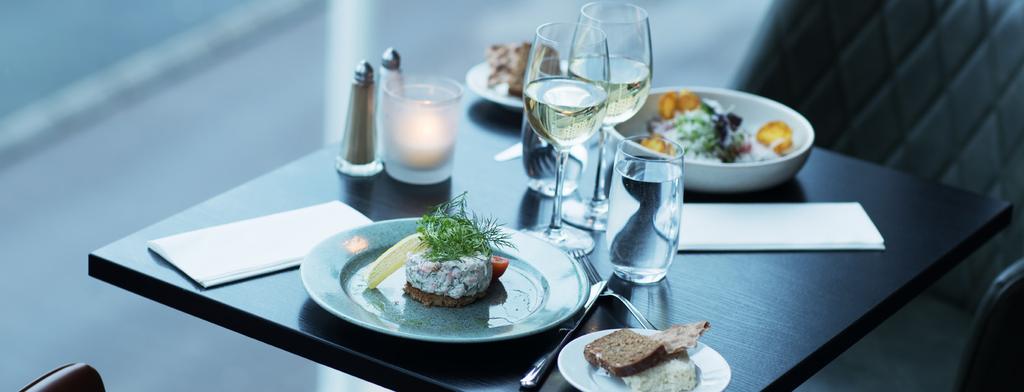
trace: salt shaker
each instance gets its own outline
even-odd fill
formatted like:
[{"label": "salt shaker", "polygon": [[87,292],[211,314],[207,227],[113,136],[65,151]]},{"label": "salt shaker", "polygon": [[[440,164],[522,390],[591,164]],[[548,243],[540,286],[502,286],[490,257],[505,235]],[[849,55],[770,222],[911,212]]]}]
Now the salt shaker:
[{"label": "salt shaker", "polygon": [[[382,54],[381,59],[380,78],[376,96],[378,105],[377,118],[377,129],[386,132],[386,119],[382,117],[387,115],[387,110],[379,108],[385,104],[385,96],[389,91],[392,96],[399,97],[404,96],[403,89],[403,82],[400,69],[401,61],[400,55],[393,47],[389,47]],[[386,139],[388,136],[382,136]]]},{"label": "salt shaker", "polygon": [[402,86],[402,78],[400,69],[401,61],[400,55],[393,47],[389,47],[383,52],[381,60],[381,73],[380,90],[378,98],[385,88],[390,89],[394,92],[396,96],[402,96],[401,92]]},{"label": "salt shaker", "polygon": [[362,177],[371,176],[380,172],[383,167],[377,155],[375,121],[375,92],[374,74],[372,66],[364,60],[357,65],[352,83],[345,131],[342,139],[340,151],[336,161],[336,169],[340,172],[349,176]]}]

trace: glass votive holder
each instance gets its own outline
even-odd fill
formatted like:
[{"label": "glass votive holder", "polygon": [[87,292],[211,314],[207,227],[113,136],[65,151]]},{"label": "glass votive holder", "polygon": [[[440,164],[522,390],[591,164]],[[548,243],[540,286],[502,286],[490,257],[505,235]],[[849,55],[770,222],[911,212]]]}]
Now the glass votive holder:
[{"label": "glass votive holder", "polygon": [[394,79],[383,82],[378,115],[378,129],[382,137],[385,171],[396,180],[412,184],[432,184],[442,182],[451,176],[455,143],[461,111],[460,101],[462,94],[462,86],[453,80],[441,77],[403,75],[402,79]]}]

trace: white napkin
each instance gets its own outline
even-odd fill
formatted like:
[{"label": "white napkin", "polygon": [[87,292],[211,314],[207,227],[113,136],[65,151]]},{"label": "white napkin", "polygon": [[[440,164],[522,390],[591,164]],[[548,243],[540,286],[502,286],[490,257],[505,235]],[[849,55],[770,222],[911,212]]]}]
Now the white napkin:
[{"label": "white napkin", "polygon": [[696,203],[684,204],[679,245],[679,250],[798,250],[885,249],[883,238],[860,204],[852,201],[851,203],[805,203],[727,204]]},{"label": "white napkin", "polygon": [[205,288],[284,269],[298,265],[306,254],[318,243],[331,235],[343,230],[371,223],[370,219],[351,207],[336,200],[326,203],[298,209],[178,234],[147,242],[149,248],[167,260]]}]

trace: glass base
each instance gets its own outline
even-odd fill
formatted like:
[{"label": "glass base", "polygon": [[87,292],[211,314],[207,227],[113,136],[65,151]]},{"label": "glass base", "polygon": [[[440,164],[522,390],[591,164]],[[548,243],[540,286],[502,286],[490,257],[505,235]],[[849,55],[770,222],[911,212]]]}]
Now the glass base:
[{"label": "glass base", "polygon": [[643,268],[634,268],[615,265],[612,265],[614,274],[623,280],[636,284],[653,284],[659,282],[664,279],[668,271],[667,269]]},{"label": "glass base", "polygon": [[385,166],[385,171],[389,176],[398,181],[409,184],[418,185],[429,185],[443,182],[450,178],[452,174],[452,161],[450,158],[438,166],[427,168],[420,168],[407,166],[397,162],[391,161]]},{"label": "glass base", "polygon": [[593,239],[587,232],[571,227],[564,226],[560,229],[555,231],[549,230],[547,224],[529,229],[523,229],[522,232],[540,239],[549,243],[561,249],[567,253],[579,250],[589,254],[594,248],[595,244]]},{"label": "glass base", "polygon": [[375,160],[369,163],[363,164],[357,164],[351,163],[339,156],[336,159],[336,170],[341,173],[349,176],[358,177],[367,177],[375,175],[383,169],[383,165],[379,160]]},{"label": "glass base", "polygon": [[607,228],[608,210],[608,201],[596,202],[592,200],[583,201],[578,199],[570,199],[563,202],[563,220],[571,225],[585,229],[595,231],[603,231]]},{"label": "glass base", "polygon": [[[529,179],[527,184],[530,189],[546,197],[554,197],[555,193],[555,183],[553,179],[549,181],[541,179]],[[576,181],[567,179],[564,184],[562,194],[564,196],[570,195],[576,190],[578,185]]]}]

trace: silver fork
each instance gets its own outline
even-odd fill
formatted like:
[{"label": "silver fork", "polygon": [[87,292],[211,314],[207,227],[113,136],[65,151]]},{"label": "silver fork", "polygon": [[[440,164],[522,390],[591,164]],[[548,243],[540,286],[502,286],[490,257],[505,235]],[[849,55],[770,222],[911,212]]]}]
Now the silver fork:
[{"label": "silver fork", "polygon": [[532,389],[540,386],[541,381],[547,376],[559,352],[572,338],[579,329],[596,303],[596,299],[600,296],[613,296],[622,302],[644,328],[649,329],[655,329],[651,323],[625,298],[606,288],[607,280],[602,279],[591,263],[588,255],[584,252],[576,250],[569,254],[582,266],[591,286],[590,294],[584,306],[584,310],[571,328],[560,330],[559,333],[563,333],[561,340],[552,350],[538,359],[520,381],[521,388]]},{"label": "silver fork", "polygon": [[[599,295],[613,297],[620,301],[644,329],[656,329],[650,321],[626,298],[616,293],[611,288],[607,288]],[[591,283],[594,283],[602,280],[596,269],[592,264],[588,255],[584,254],[577,256],[574,252],[573,257],[577,259],[583,267]]]},{"label": "silver fork", "polygon": [[[562,335],[558,344],[536,361],[520,381],[521,387],[528,389],[539,387],[541,382],[547,376],[556,360],[559,353],[564,346],[571,340],[573,336],[580,328],[590,312],[592,311],[600,294],[605,292],[607,281],[599,280],[593,280],[593,276],[588,273],[588,280],[590,280],[591,286],[588,297],[584,305],[582,313],[575,321],[571,328],[557,331]],[[585,257],[585,254],[577,251],[571,254],[580,264],[584,264],[580,257]]]}]

